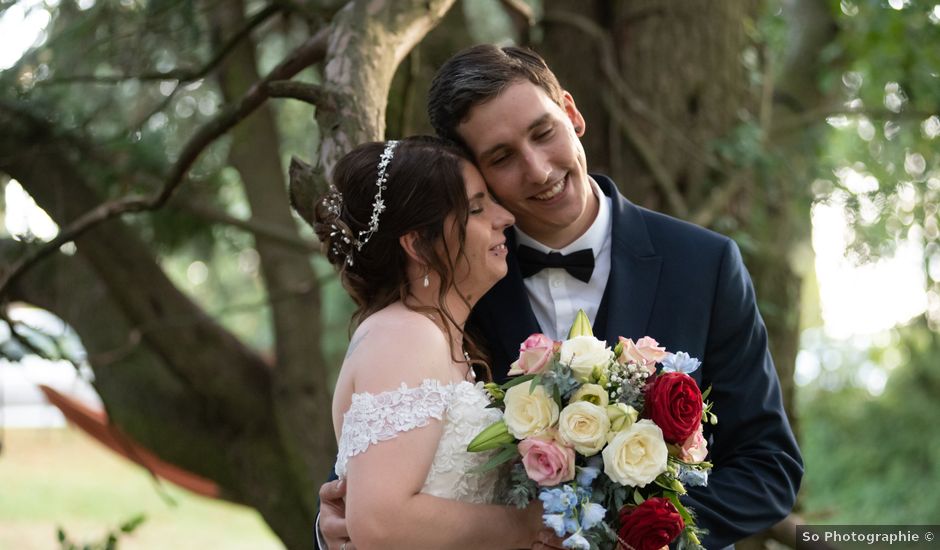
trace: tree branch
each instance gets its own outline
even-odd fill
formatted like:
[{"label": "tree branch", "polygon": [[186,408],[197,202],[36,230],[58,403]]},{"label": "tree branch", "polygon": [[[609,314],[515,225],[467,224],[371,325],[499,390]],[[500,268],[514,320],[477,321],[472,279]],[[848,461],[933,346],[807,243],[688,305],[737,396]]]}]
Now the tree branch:
[{"label": "tree branch", "polygon": [[228,40],[205,65],[198,69],[176,69],[168,71],[149,72],[136,75],[71,75],[59,77],[37,82],[37,85],[48,86],[79,83],[112,84],[123,82],[128,80],[151,81],[164,81],[173,80],[183,83],[196,81],[205,77],[222,62],[235,47],[257,27],[270,18],[284,10],[284,6],[272,4],[264,8],[247,21],[243,27],[231,36]]},{"label": "tree branch", "polygon": [[275,81],[269,82],[264,86],[269,97],[276,98],[288,98],[297,99],[315,106],[319,109],[324,109],[334,111],[336,110],[336,98],[334,94],[321,85],[313,84],[304,82],[285,80]]},{"label": "tree branch", "polygon": [[940,113],[912,110],[904,110],[900,112],[895,112],[886,108],[868,109],[852,109],[841,103],[825,105],[818,108],[809,110],[788,116],[786,122],[771,128],[773,137],[783,136],[793,132],[799,131],[818,124],[825,123],[829,117],[837,116],[856,117],[863,117],[876,120],[886,120],[905,121],[916,120],[921,121],[930,117],[940,115]]},{"label": "tree branch", "polygon": [[523,0],[500,0],[503,9],[509,16],[512,21],[521,43],[527,45],[530,41],[531,28],[534,27],[537,21],[533,9]]},{"label": "tree branch", "polygon": [[[309,39],[293,52],[263,79],[251,87],[240,100],[230,105],[199,129],[184,147],[178,159],[164,180],[163,188],[155,195],[148,197],[126,197],[103,203],[82,215],[60,231],[56,238],[21,259],[5,273],[0,281],[0,298],[13,282],[29,268],[64,244],[73,240],[100,223],[123,214],[158,209],[168,200],[183,181],[185,175],[204,149],[254,111],[268,98],[265,87],[268,82],[290,78],[304,68],[322,59],[325,53],[328,30],[324,29]],[[12,115],[33,117],[20,110]]]},{"label": "tree branch", "polygon": [[235,217],[220,209],[207,204],[181,201],[171,201],[170,207],[183,211],[208,221],[233,226],[251,233],[288,246],[300,252],[308,254],[316,254],[320,252],[320,246],[318,242],[305,239],[293,232],[280,227],[262,223],[252,218],[246,219]]},{"label": "tree branch", "polygon": [[608,111],[613,117],[627,139],[633,146],[639,157],[649,169],[654,180],[663,192],[672,211],[675,215],[682,218],[688,214],[688,208],[682,195],[671,177],[656,155],[654,149],[631,122],[627,114],[623,112],[619,104],[612,98],[610,93],[604,92],[602,95],[604,104]]}]

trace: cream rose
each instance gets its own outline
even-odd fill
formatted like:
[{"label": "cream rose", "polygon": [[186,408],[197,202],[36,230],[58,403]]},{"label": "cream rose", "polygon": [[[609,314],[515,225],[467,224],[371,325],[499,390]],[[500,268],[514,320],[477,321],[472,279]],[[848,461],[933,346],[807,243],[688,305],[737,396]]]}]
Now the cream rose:
[{"label": "cream rose", "polygon": [[574,447],[577,452],[585,456],[592,456],[598,453],[605,445],[610,424],[606,409],[587,401],[578,401],[570,404],[561,411],[559,420],[558,433],[562,441]]},{"label": "cream rose", "polygon": [[606,407],[609,402],[609,397],[607,391],[601,386],[597,384],[583,384],[570,398],[568,403],[573,403],[579,401],[586,401],[601,407]]},{"label": "cream rose", "polygon": [[593,372],[596,367],[606,369],[613,357],[612,351],[607,347],[605,343],[592,336],[579,336],[563,342],[560,347],[560,361],[570,366],[576,379],[581,382],[590,381]]},{"label": "cream rose", "polygon": [[634,487],[644,487],[667,469],[668,451],[659,427],[649,420],[644,419],[637,422],[629,429],[619,432],[602,452],[605,473],[612,480],[623,485]]},{"label": "cream rose", "polygon": [[559,409],[557,403],[546,392],[544,387],[540,385],[535,387],[534,391],[530,391],[531,383],[525,382],[514,386],[507,390],[504,399],[505,408],[504,419],[511,434],[518,439],[524,439],[532,436],[552,426],[559,418]]}]

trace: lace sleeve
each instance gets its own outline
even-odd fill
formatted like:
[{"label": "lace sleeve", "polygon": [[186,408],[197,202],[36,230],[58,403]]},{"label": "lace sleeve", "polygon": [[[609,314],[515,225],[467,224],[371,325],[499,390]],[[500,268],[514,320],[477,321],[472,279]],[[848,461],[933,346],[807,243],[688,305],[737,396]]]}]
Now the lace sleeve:
[{"label": "lace sleeve", "polygon": [[425,379],[419,387],[408,388],[403,382],[399,389],[384,392],[374,395],[370,393],[358,393],[353,395],[351,405],[344,417],[336,465],[336,473],[341,478],[345,476],[348,459],[367,450],[370,445],[394,438],[400,433],[428,425],[431,418],[442,420],[445,411],[447,399],[446,395],[448,386],[443,386],[436,380]]}]

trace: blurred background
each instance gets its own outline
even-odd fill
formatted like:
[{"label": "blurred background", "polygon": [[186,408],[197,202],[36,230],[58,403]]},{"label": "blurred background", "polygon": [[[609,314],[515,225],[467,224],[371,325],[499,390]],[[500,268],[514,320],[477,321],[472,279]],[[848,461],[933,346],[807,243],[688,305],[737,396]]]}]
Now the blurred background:
[{"label": "blurred background", "polygon": [[940,181],[940,3],[917,0],[584,0],[461,0],[366,2],[331,0],[0,0],[0,471],[0,549],[106,547],[112,537],[120,548],[309,548],[318,487],[332,466],[335,449],[329,413],[330,390],[347,342],[351,306],[306,224],[289,206],[291,192],[300,205],[324,184],[324,175],[353,143],[430,132],[424,102],[433,70],[460,48],[478,42],[527,44],[546,58],[587,119],[586,149],[591,171],[610,174],[630,200],[730,235],[740,245],[755,284],[790,415],[804,453],[806,472],[796,513],[783,526],[746,542],[741,549],[792,546],[793,523],[939,523],[940,499],[924,498],[923,488],[940,486],[940,440],[933,420],[940,383],[940,229],[937,224]]}]

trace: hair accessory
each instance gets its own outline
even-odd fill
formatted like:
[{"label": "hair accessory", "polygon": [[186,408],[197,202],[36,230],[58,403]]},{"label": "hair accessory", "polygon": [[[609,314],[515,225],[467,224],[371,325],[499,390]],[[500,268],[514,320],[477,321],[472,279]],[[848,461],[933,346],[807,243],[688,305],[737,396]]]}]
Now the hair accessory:
[{"label": "hair accessory", "polygon": [[378,229],[379,225],[379,216],[385,210],[385,206],[382,196],[382,192],[386,189],[387,175],[387,168],[393,156],[394,150],[398,143],[398,140],[391,140],[387,144],[379,160],[378,167],[378,174],[376,183],[377,191],[373,203],[373,209],[369,227],[365,230],[359,232],[356,245],[357,251],[361,249]]},{"label": "hair accessory", "polygon": [[[359,232],[357,237],[352,237],[347,229],[340,227],[335,221],[330,224],[332,228],[331,237],[340,236],[341,240],[349,246],[345,261],[349,267],[353,265],[352,247],[359,252],[378,229],[380,214],[386,209],[382,194],[386,187],[388,176],[388,166],[393,156],[395,147],[400,143],[395,139],[387,142],[378,162],[378,173],[376,183],[377,191],[372,205],[373,209],[368,228]],[[330,185],[329,191],[324,203],[328,211],[338,219],[343,207],[343,196],[334,185]],[[332,248],[334,254],[340,256],[343,252],[335,241]]]}]

